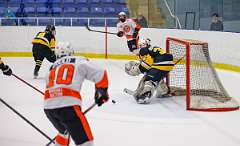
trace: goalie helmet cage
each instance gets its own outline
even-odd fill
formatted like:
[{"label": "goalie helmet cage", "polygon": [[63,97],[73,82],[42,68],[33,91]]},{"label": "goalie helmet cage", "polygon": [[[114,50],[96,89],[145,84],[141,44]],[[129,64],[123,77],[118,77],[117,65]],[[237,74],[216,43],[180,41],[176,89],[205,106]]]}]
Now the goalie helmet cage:
[{"label": "goalie helmet cage", "polygon": [[212,64],[209,54],[208,47],[208,43],[195,40],[180,39],[174,38],[167,38],[166,43],[166,52],[173,54],[174,60],[180,61],[175,65],[173,70],[169,74],[166,80],[171,93],[175,94],[175,96],[186,96],[186,106],[187,110],[202,111],[231,111],[239,109],[239,104],[232,98],[228,94],[224,88]]}]

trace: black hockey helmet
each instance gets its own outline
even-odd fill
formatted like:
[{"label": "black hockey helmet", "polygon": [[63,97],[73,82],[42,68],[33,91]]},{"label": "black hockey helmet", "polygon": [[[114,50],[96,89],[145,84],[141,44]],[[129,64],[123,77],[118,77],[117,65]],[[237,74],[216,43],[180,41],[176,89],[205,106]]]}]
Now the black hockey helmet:
[{"label": "black hockey helmet", "polygon": [[51,32],[55,31],[55,26],[53,25],[47,25],[45,31]]}]

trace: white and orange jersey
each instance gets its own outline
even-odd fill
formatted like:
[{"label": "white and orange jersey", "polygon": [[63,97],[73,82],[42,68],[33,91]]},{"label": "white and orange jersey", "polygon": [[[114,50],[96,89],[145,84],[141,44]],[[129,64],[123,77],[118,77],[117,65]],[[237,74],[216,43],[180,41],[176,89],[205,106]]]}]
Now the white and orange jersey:
[{"label": "white and orange jersey", "polygon": [[79,105],[81,106],[82,100],[82,96],[81,98],[80,92],[83,82],[85,79],[89,80],[95,83],[96,88],[104,88],[108,87],[108,79],[106,71],[103,69],[98,67],[86,58],[82,57],[79,57],[67,56],[57,60],[53,65],[50,71],[47,76],[46,83],[47,83],[46,88],[44,99],[44,108],[46,109],[50,109],[64,107],[68,106]]},{"label": "white and orange jersey", "polygon": [[120,22],[117,23],[117,27],[118,31],[120,31],[124,32],[125,37],[126,35],[127,40],[132,40],[133,38],[133,34],[135,31],[135,29],[139,30],[141,29],[141,25],[137,24],[133,19],[128,18],[128,20],[127,18],[125,22],[118,21]]}]

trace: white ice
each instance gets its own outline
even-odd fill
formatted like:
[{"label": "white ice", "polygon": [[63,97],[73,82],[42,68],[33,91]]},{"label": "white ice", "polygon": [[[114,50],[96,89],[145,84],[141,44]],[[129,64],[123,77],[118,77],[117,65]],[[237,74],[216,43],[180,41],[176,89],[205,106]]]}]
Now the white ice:
[{"label": "white ice", "polygon": [[[109,91],[111,99],[116,100],[116,105],[110,101],[101,107],[96,107],[87,113],[86,115],[92,130],[95,140],[94,139],[95,146],[240,146],[240,111],[214,113],[202,112],[194,112],[186,111],[184,99],[171,98],[159,99],[154,99],[152,103],[148,105],[137,105],[132,97],[122,92],[125,87],[135,90],[140,77],[130,77],[124,71],[124,63],[127,61],[111,60],[91,59],[98,64],[108,70],[110,84]],[[50,137],[53,138],[57,132],[46,117],[43,111],[43,96],[39,93],[14,77],[3,76],[0,72],[0,97],[22,114]],[[0,102],[0,146],[45,146],[49,141],[43,136]],[[33,79],[33,73],[34,63],[33,58],[3,58],[5,62],[10,65],[14,73],[40,90],[44,92],[45,84],[44,76],[50,64],[44,60],[40,73],[40,79]],[[221,80],[230,95],[240,102],[239,84],[240,82],[240,74],[238,73],[220,70],[217,70]],[[81,91],[83,98],[83,109],[89,107],[94,101],[94,84],[86,80]],[[74,146],[73,141],[70,146]]]}]

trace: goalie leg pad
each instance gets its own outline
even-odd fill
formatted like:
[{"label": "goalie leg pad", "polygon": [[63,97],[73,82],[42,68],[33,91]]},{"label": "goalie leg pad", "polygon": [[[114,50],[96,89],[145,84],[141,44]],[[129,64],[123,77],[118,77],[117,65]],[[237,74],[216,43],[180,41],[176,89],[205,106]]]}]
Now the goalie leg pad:
[{"label": "goalie leg pad", "polygon": [[159,98],[163,97],[170,96],[170,93],[168,96],[169,91],[168,87],[164,81],[165,80],[161,80],[157,86],[156,89],[156,97]]},{"label": "goalie leg pad", "polygon": [[150,99],[152,96],[155,89],[155,84],[151,81],[145,81],[144,84],[144,86],[142,90],[141,91],[137,97],[136,95],[136,99],[138,103],[143,104],[148,104],[150,103]]}]

